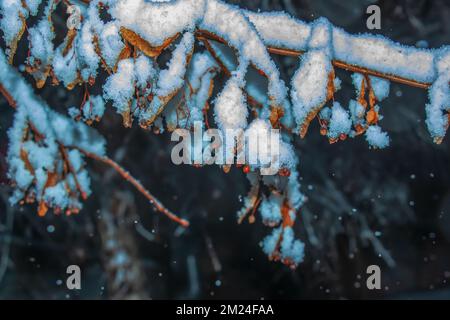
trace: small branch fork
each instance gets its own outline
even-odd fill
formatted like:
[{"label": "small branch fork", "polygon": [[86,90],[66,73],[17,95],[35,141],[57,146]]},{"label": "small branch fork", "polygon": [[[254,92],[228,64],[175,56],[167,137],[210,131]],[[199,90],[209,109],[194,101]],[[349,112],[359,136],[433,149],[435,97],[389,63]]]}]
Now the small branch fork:
[{"label": "small branch fork", "polygon": [[[144,195],[157,210],[165,215],[170,219],[178,223],[184,227],[188,227],[189,223],[188,221],[179,217],[168,209],[155,197],[136,179],[133,176],[117,163],[108,157],[106,156],[99,156],[95,154],[78,147],[73,147],[85,155],[90,158],[104,163],[108,165],[118,172],[122,177],[133,185],[140,193]],[[8,91],[0,84],[0,93],[4,96],[8,103],[11,107],[16,108],[17,104]],[[58,143],[63,153],[64,162],[69,159],[65,150],[69,146],[65,146],[59,142]],[[82,198],[85,199],[86,195],[81,189],[77,180],[76,181],[77,187],[81,192]],[[75,170],[70,166],[70,171],[72,172]],[[74,173],[74,178],[76,179],[76,175]],[[30,121],[30,125],[34,126]],[[41,134],[38,132],[39,136]]]}]

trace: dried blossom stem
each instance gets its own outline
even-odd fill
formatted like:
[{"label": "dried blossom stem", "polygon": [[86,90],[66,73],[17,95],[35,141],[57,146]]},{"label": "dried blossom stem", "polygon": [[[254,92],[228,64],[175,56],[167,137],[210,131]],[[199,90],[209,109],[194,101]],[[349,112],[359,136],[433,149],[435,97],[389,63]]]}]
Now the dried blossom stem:
[{"label": "dried blossom stem", "polygon": [[158,211],[164,214],[172,220],[178,223],[184,227],[188,227],[189,223],[188,221],[179,217],[168,209],[155,197],[137,180],[128,172],[117,163],[113,160],[106,156],[99,156],[93,153],[91,153],[80,148],[76,148],[81,152],[90,158],[104,163],[111,167],[120,174],[123,178],[129,182],[142,194],[143,194]]},{"label": "dried blossom stem", "polygon": [[17,106],[15,101],[9,92],[0,84],[0,92],[5,98],[10,106],[15,109],[16,107]]}]

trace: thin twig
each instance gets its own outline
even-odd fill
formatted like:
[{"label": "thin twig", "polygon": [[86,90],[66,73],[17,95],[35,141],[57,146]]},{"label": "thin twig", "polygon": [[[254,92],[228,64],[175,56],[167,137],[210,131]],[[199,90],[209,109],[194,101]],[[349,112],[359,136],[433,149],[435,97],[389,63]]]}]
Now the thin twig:
[{"label": "thin twig", "polygon": [[90,158],[104,163],[111,167],[120,174],[123,178],[129,182],[142,194],[143,194],[158,211],[164,214],[172,220],[178,223],[184,227],[188,227],[189,223],[188,221],[179,217],[166,208],[159,200],[155,197],[137,180],[128,172],[117,163],[113,160],[106,156],[99,156],[77,147],[74,147],[78,150]]}]

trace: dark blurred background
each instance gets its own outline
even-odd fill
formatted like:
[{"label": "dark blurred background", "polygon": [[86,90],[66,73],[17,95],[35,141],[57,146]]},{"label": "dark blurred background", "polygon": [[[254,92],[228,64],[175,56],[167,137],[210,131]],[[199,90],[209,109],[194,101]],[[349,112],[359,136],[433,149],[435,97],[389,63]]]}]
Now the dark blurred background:
[{"label": "dark blurred background", "polygon": [[[242,172],[236,168],[226,175],[219,167],[194,168],[173,165],[170,159],[170,134],[154,135],[139,128],[126,129],[121,126],[121,119],[110,107],[97,128],[108,139],[108,154],[124,166],[167,206],[190,220],[191,225],[186,231],[154,211],[147,201],[113,171],[99,163],[90,162],[93,192],[79,215],[70,217],[47,214],[43,219],[37,216],[35,206],[10,208],[7,199],[11,189],[7,186],[5,156],[7,145],[6,131],[12,124],[13,113],[1,96],[0,109],[0,298],[81,299],[135,298],[172,299],[182,298],[323,299],[343,299],[450,298],[450,144],[448,136],[441,145],[433,144],[424,124],[427,95],[424,90],[392,84],[390,97],[381,104],[384,118],[379,124],[390,133],[391,146],[384,150],[370,150],[362,137],[331,145],[321,136],[316,121],[305,139],[295,141],[299,155],[302,190],[309,199],[301,211],[295,227],[297,235],[306,243],[306,260],[294,271],[279,263],[269,262],[257,244],[270,231],[260,223],[237,225],[235,212],[242,206],[240,199],[247,193],[248,183]],[[450,42],[450,3],[446,0],[361,1],[261,0],[262,1],[230,1],[251,10],[283,10],[307,22],[323,16],[352,33],[366,32],[366,7],[373,2],[381,7],[382,29],[377,32],[406,45],[435,48]],[[67,92],[63,87],[47,86],[38,92],[50,105],[64,113],[71,105],[79,105],[83,95],[82,87]],[[66,266],[78,264],[82,271],[82,289],[74,292],[66,289]],[[372,264],[380,265],[382,275],[382,290],[366,289],[366,267]],[[285,80],[289,80],[298,64],[297,59],[275,57]],[[344,102],[354,97],[349,74],[338,72],[344,83],[337,100]],[[64,18],[59,18],[54,23],[64,25]]]}]

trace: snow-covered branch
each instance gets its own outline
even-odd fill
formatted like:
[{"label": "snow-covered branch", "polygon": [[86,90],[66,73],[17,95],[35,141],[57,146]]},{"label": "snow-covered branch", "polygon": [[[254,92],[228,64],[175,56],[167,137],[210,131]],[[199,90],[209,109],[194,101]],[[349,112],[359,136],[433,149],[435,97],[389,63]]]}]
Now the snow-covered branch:
[{"label": "snow-covered branch", "polygon": [[[298,159],[292,145],[292,135],[306,136],[310,122],[318,118],[321,132],[331,143],[364,134],[371,148],[383,148],[389,146],[389,137],[378,124],[382,118],[380,102],[388,97],[390,81],[429,90],[429,103],[425,106],[427,127],[435,142],[441,143],[450,123],[450,46],[428,50],[404,46],[381,36],[349,34],[322,17],[308,24],[283,13],[251,12],[218,0],[184,0],[162,1],[134,0],[73,1],[9,0],[0,4],[0,25],[7,48],[5,52],[12,65],[19,40],[26,34],[29,47],[25,70],[34,77],[38,89],[48,82],[64,85],[69,91],[79,84],[85,86],[85,95],[81,107],[71,107],[68,112],[74,120],[61,116],[36,99],[31,91],[7,63],[2,51],[0,58],[0,91],[17,105],[16,118],[10,133],[11,145],[9,157],[10,175],[17,185],[13,202],[19,202],[27,193],[41,202],[39,213],[45,212],[48,206],[78,210],[81,206],[79,200],[90,193],[88,176],[84,168],[83,155],[89,155],[115,167],[103,153],[104,140],[79,120],[90,124],[101,119],[108,101],[123,118],[124,126],[131,127],[135,120],[144,128],[159,132],[181,128],[193,129],[195,121],[200,121],[209,128],[208,112],[213,91],[215,77],[221,71],[228,77],[225,86],[213,101],[214,120],[219,129],[241,129],[250,135],[260,135],[275,127],[283,130],[281,155],[283,166],[275,177],[261,176],[260,167],[247,164],[242,167],[252,186],[242,210],[238,212],[239,222],[248,217],[252,223],[258,210],[265,224],[275,229],[262,243],[263,250],[273,259],[279,259],[294,267],[303,259],[303,244],[294,238],[292,228],[296,214],[304,200],[299,188],[297,167]],[[335,94],[341,87],[341,81],[336,75],[336,67],[351,72],[356,95],[347,106],[335,100]],[[288,86],[281,78],[279,69],[270,54],[278,54],[299,57],[299,65]],[[70,15],[66,37],[60,45],[54,46],[55,30],[52,19],[58,5],[65,5]],[[89,95],[89,88],[94,85],[101,71],[100,66],[108,75],[101,95]],[[169,50],[172,54],[166,65],[162,65],[158,58]],[[35,25],[27,25],[30,16],[39,16]],[[138,190],[142,187],[137,180],[128,179]],[[117,166],[117,171],[127,178],[127,173]],[[153,201],[168,215],[163,206]],[[27,94],[19,94],[18,87]],[[261,192],[262,186],[270,192]]]},{"label": "snow-covered branch", "polygon": [[93,129],[81,122],[77,122],[52,110],[41,100],[35,96],[32,90],[21,77],[7,62],[5,55],[0,50],[0,72],[1,91],[12,107],[17,108],[13,126],[9,131],[10,146],[8,150],[9,176],[15,188],[14,193],[10,199],[11,204],[39,202],[38,215],[43,216],[51,206],[56,213],[64,212],[68,215],[78,212],[82,206],[80,199],[85,201],[91,192],[89,175],[85,167],[84,155],[91,158],[109,165],[134,186],[140,193],[144,195],[157,210],[183,226],[187,227],[189,223],[185,220],[178,217],[165,207],[133,177],[118,164],[105,155],[105,140]]}]

